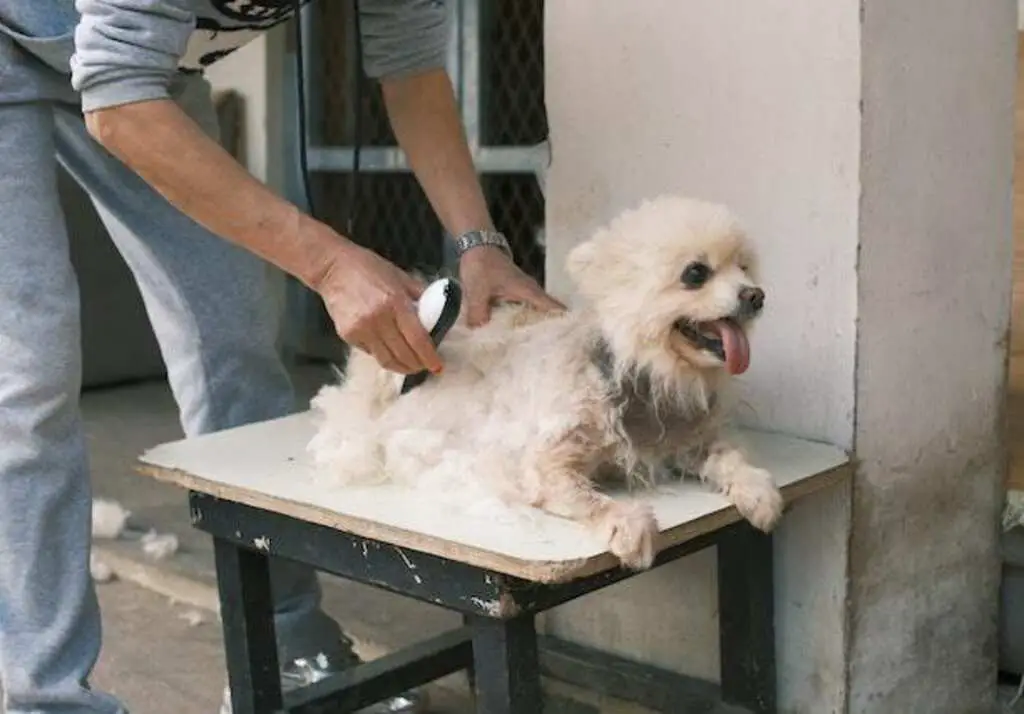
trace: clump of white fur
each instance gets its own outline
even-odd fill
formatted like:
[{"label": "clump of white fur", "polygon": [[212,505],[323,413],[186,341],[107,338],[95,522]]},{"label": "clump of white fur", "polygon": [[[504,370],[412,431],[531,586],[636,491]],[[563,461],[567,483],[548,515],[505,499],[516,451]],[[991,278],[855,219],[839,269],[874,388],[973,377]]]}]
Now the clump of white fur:
[{"label": "clump of white fur", "polygon": [[163,560],[168,558],[177,552],[179,545],[177,536],[173,534],[161,534],[152,529],[143,535],[140,542],[143,552],[150,558],[154,560]]},{"label": "clump of white fur", "polygon": [[115,574],[112,568],[95,553],[90,554],[90,573],[93,580],[98,583],[106,583],[111,581],[115,578]]},{"label": "clump of white fur", "polygon": [[[762,529],[772,529],[782,512],[782,499],[769,474],[746,463],[739,451],[720,440],[722,391],[728,378],[718,359],[686,342],[673,327],[679,318],[709,322],[736,312],[739,288],[756,284],[756,258],[737,222],[723,206],[666,195],[624,213],[570,253],[567,266],[584,306],[563,315],[541,315],[519,306],[501,306],[487,325],[474,330],[456,324],[441,347],[446,372],[399,398],[395,379],[367,355],[353,351],[342,384],[324,387],[311,403],[320,423],[308,449],[328,482],[361,486],[388,481],[438,492],[496,496],[507,503],[531,506],[578,521],[598,532],[627,567],[649,568],[657,548],[658,527],[651,509],[639,501],[612,498],[596,489],[597,473],[609,465],[652,481],[667,463],[684,465],[721,490],[751,522]],[[627,423],[622,388],[639,375],[644,376],[650,408],[641,427]],[[715,264],[715,278],[697,291],[680,287],[680,271],[696,258]],[[614,356],[609,374],[603,374],[593,355],[600,343]]]},{"label": "clump of white fur", "polygon": [[113,540],[119,538],[124,531],[131,514],[119,502],[100,498],[94,498],[92,504],[92,521],[91,532],[93,538]]}]

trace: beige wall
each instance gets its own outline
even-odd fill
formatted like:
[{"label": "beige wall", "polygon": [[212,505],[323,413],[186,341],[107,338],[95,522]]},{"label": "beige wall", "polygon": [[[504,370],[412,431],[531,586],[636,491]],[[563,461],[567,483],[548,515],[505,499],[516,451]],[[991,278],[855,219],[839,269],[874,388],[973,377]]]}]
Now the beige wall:
[{"label": "beige wall", "polygon": [[[957,0],[793,2],[769,0],[743,5],[652,0],[547,3],[546,34],[547,90],[553,161],[547,180],[549,273],[552,291],[570,296],[561,263],[569,248],[620,209],[661,191],[678,191],[730,203],[762,246],[769,308],[753,340],[753,366],[744,383],[747,422],[853,447],[868,461],[857,475],[853,518],[850,493],[842,488],[803,504],[786,518],[776,541],[781,710],[813,714],[843,712],[959,714],[981,710],[994,682],[996,527],[994,503],[1002,445],[994,420],[1001,412],[1003,333],[1008,316],[1009,203],[1015,12],[1013,2],[969,3]],[[717,676],[713,558],[699,557],[562,609],[546,621],[549,631],[695,675]]]},{"label": "beige wall", "polygon": [[206,74],[215,89],[232,89],[240,94],[245,104],[246,164],[252,174],[271,185],[279,188],[282,173],[279,129],[281,114],[281,77],[284,42],[280,27],[246,45],[211,67]]}]

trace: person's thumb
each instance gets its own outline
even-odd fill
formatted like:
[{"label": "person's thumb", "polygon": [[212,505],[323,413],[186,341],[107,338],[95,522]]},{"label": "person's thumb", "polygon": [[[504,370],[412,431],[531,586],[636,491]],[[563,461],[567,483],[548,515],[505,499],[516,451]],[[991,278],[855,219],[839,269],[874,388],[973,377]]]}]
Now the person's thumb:
[{"label": "person's thumb", "polygon": [[567,310],[567,306],[552,296],[536,283],[530,280],[519,299],[537,310],[547,312],[561,312]]}]

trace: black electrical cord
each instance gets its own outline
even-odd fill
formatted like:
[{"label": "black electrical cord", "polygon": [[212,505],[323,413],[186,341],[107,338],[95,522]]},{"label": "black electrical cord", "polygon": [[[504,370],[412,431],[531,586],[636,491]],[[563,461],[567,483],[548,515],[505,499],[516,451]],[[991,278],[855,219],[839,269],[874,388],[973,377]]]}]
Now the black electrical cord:
[{"label": "black electrical cord", "polygon": [[[354,65],[352,94],[353,116],[353,165],[349,177],[349,200],[346,230],[350,239],[355,239],[357,217],[361,142],[362,114],[362,42],[358,0],[353,0]],[[298,117],[300,150],[299,157],[303,186],[310,215],[316,217],[308,163],[307,114],[305,86],[304,41],[302,26],[302,0],[293,0],[294,12]]]}]

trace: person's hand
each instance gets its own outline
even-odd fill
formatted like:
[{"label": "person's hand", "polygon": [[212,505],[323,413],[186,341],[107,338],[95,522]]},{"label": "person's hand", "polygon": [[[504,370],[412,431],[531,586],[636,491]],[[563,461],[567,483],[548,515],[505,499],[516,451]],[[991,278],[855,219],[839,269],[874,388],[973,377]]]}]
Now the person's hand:
[{"label": "person's hand", "polygon": [[467,319],[470,327],[478,327],[489,321],[492,304],[497,301],[504,301],[524,303],[540,311],[562,311],[566,309],[565,305],[548,295],[538,283],[525,273],[500,249],[492,246],[477,246],[465,252],[460,259],[459,274],[466,291],[467,305]]},{"label": "person's hand", "polygon": [[442,370],[441,360],[427,332],[418,320],[416,303],[424,288],[422,284],[370,250],[349,244],[332,260],[315,288],[323,299],[340,337],[351,346],[370,354],[387,370],[405,374],[412,374],[427,370],[436,374]]}]

